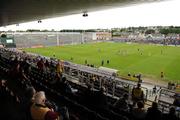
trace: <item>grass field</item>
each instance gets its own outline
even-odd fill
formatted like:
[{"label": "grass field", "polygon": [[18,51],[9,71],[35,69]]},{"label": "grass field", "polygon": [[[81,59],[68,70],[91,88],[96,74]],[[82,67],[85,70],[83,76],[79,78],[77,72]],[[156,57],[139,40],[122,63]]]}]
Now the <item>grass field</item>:
[{"label": "grass field", "polygon": [[[143,44],[137,44],[117,43],[92,43],[92,44],[70,45],[56,47],[36,48],[29,48],[24,50],[26,51],[36,53],[46,56],[53,57],[53,53],[58,58],[70,61],[72,61],[71,58],[72,57],[74,63],[85,64],[85,60],[87,60],[88,64],[93,64],[97,66],[101,66],[101,61],[104,60],[104,66],[111,68],[117,69],[120,71],[120,75],[126,76],[129,72],[132,74],[142,73],[142,76],[145,78],[157,80],[162,80],[160,76],[160,72],[163,71],[165,76],[163,80],[168,81],[174,81],[179,83],[180,79],[180,47],[168,46],[147,45]],[[109,59],[110,63],[109,65],[105,62]]]}]

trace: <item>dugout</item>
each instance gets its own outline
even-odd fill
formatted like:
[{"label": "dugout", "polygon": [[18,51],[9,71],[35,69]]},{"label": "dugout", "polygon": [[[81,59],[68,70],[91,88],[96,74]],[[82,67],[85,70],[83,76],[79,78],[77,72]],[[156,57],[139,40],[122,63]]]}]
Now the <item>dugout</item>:
[{"label": "dugout", "polygon": [[98,68],[98,71],[108,75],[116,77],[117,75],[118,77],[118,70],[105,67],[102,67],[102,66]]}]

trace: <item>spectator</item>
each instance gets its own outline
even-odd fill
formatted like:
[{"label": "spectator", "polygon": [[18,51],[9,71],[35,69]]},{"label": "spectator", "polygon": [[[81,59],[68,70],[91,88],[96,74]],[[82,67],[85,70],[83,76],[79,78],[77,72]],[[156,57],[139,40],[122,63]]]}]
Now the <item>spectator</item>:
[{"label": "spectator", "polygon": [[173,105],[177,107],[180,107],[180,94],[176,93],[174,97],[175,97],[174,100]]},{"label": "spectator", "polygon": [[37,92],[35,95],[34,99],[34,103],[31,107],[30,109],[32,118],[34,120],[55,120],[59,119],[59,117],[58,113],[54,112],[54,110],[50,108],[48,108],[45,104],[46,99],[45,94],[43,91],[39,91],[41,92]]},{"label": "spectator", "polygon": [[103,86],[100,90],[95,93],[95,97],[94,98],[95,102],[94,106],[98,109],[100,110],[104,109],[108,109],[107,97],[108,96],[104,95],[105,89]]},{"label": "spectator", "polygon": [[60,74],[62,74],[64,68],[63,67],[63,62],[58,60],[58,63],[56,65],[56,72]]},{"label": "spectator", "polygon": [[11,76],[14,80],[14,78],[17,79],[18,79],[19,76],[18,75],[20,71],[20,64],[18,63],[15,65],[14,66],[12,69],[10,69],[9,73],[10,71],[10,78]]},{"label": "spectator", "polygon": [[138,102],[137,103],[137,108],[134,108],[132,113],[134,118],[136,119],[134,120],[145,120],[146,114],[146,109],[144,109],[144,103],[140,101]]},{"label": "spectator", "polygon": [[30,111],[30,107],[33,105],[34,101],[34,97],[36,93],[36,90],[32,87],[30,87],[25,90],[25,91],[23,103],[24,107],[23,105],[24,108],[27,119],[27,120],[32,119],[31,116]]},{"label": "spectator", "polygon": [[124,94],[122,98],[120,98],[116,103],[115,101],[114,107],[121,111],[121,110],[125,111],[129,111],[128,98],[128,94]]},{"label": "spectator", "polygon": [[169,110],[169,114],[168,112],[167,117],[166,115],[164,119],[167,120],[179,120],[179,119],[176,115],[176,111],[174,107],[171,107]]},{"label": "spectator", "polygon": [[36,93],[36,89],[35,91],[34,87],[28,87],[25,92],[25,99],[28,104],[30,104],[30,107],[34,102],[34,97]]},{"label": "spectator", "polygon": [[14,57],[16,58],[12,61],[12,66],[17,66],[18,62],[19,64],[18,57]]},{"label": "spectator", "polygon": [[20,81],[22,87],[26,88],[30,86],[32,86],[31,82],[25,74],[23,69],[22,68],[19,70],[19,74],[18,72],[17,76]]},{"label": "spectator", "polygon": [[158,104],[155,102],[153,102],[152,105],[152,107],[148,108],[147,115],[146,116],[146,120],[162,120],[162,114],[160,110],[158,108]]},{"label": "spectator", "polygon": [[84,101],[86,105],[92,104],[90,103],[94,100],[92,100],[93,93],[92,88],[90,84],[87,84],[87,90],[86,88],[84,92],[83,90],[83,99],[84,97],[83,103]]},{"label": "spectator", "polygon": [[49,69],[50,65],[48,60],[46,60],[45,64],[44,64],[46,69],[46,73]]},{"label": "spectator", "polygon": [[152,94],[155,95],[157,91],[156,84],[153,88],[153,90]]},{"label": "spectator", "polygon": [[56,67],[55,66],[52,60],[50,61],[50,65],[49,69],[50,67],[50,72],[53,73],[54,72]]},{"label": "spectator", "polygon": [[60,83],[61,85],[61,79],[62,75],[56,72],[56,74],[53,78],[55,79],[50,79],[52,80],[48,82],[52,85],[55,85],[56,87],[56,84],[58,89],[59,85]]},{"label": "spectator", "polygon": [[28,80],[28,79],[25,74],[24,71],[24,69],[22,68],[20,68],[18,73],[17,76],[18,74],[18,79],[22,80],[20,81],[24,81]]},{"label": "spectator", "polygon": [[66,77],[62,77],[62,82],[59,87],[60,87],[60,91],[63,93],[73,94],[71,93],[73,93],[72,89],[70,85],[66,79]]},{"label": "spectator", "polygon": [[142,89],[141,88],[141,84],[138,83],[137,87],[135,88],[133,88],[132,92],[132,96],[133,106],[135,106],[138,101],[143,101],[144,103],[144,94]]},{"label": "spectator", "polygon": [[24,71],[27,75],[30,71],[30,64],[28,63],[28,59],[26,58],[22,61],[21,66],[24,70]]},{"label": "spectator", "polygon": [[45,67],[43,59],[41,58],[42,59],[37,62],[37,66],[40,71],[44,71],[44,67]]},{"label": "spectator", "polygon": [[4,88],[6,85],[6,80],[0,80],[0,89],[3,85]]}]

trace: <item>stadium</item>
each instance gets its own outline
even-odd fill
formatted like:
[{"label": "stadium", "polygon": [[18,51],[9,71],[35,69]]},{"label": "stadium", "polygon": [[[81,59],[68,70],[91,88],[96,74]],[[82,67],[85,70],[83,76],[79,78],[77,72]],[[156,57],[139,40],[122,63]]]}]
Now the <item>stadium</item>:
[{"label": "stadium", "polygon": [[16,28],[20,27],[22,22],[26,22],[36,20],[38,25],[43,23],[43,19],[76,14],[80,13],[83,17],[89,17],[89,12],[91,12],[118,7],[130,6],[142,4],[158,4],[167,0],[157,1],[92,1],[84,2],[80,0],[76,1],[59,1],[53,2],[47,1],[44,3],[41,1],[32,2],[28,1],[21,1],[23,7],[17,9],[17,3],[12,1],[10,3],[2,2],[0,26],[8,26],[0,29],[1,33],[0,40],[0,97],[2,109],[0,113],[0,119],[13,120],[153,120],[180,120],[180,110],[179,112],[180,102],[179,92],[180,68],[180,27],[176,26],[157,26],[159,25],[144,27],[128,27],[105,29],[74,29],[71,25],[72,29],[56,30],[45,30],[31,29],[31,25],[25,30],[8,30],[13,27],[7,25],[16,24]]}]

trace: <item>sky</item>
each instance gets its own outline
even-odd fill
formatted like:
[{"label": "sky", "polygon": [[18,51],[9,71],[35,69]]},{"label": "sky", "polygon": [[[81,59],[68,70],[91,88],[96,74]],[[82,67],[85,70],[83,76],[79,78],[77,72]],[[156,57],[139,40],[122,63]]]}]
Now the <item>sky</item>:
[{"label": "sky", "polygon": [[0,31],[2,31],[13,30],[13,31],[17,30],[38,29],[43,30],[45,29],[50,30],[55,29],[53,30],[72,29],[95,29],[99,28],[103,29],[118,28],[130,27],[147,26],[180,26],[180,17],[179,13],[180,9],[179,4],[180,6],[180,0],[169,0],[167,1],[150,3],[146,4],[141,4],[132,6],[116,8],[107,10],[92,12],[88,13],[88,17],[82,17],[82,14],[71,15],[62,17],[48,19],[42,20],[42,23],[38,23],[37,21],[25,23],[20,23],[19,26],[13,25],[8,26],[4,27],[0,27]]}]

